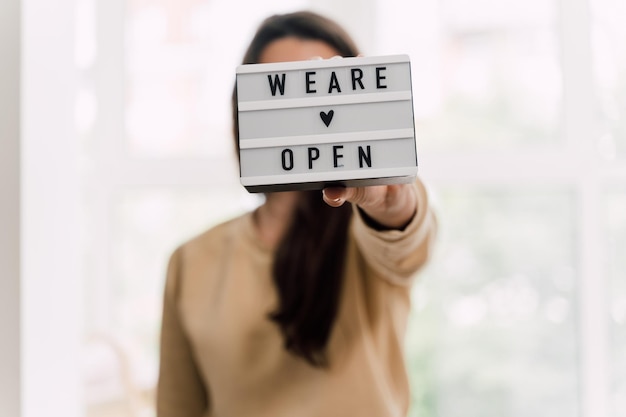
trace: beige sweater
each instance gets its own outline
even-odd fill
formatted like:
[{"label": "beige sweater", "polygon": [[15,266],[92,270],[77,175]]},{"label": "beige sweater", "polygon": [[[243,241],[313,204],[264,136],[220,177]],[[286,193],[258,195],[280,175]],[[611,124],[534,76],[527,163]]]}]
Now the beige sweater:
[{"label": "beige sweater", "polygon": [[330,369],[317,369],[283,350],[280,329],[266,317],[277,306],[277,296],[270,276],[272,252],[261,246],[256,236],[251,214],[244,215],[214,228],[178,248],[171,258],[166,283],[161,340],[161,359],[157,398],[158,417],[344,417],[351,416],[368,417],[405,416],[410,396],[403,355],[403,338],[410,306],[410,288],[415,272],[428,258],[435,226],[423,186],[419,183],[414,187],[419,196],[417,214],[404,231],[375,231],[367,226],[356,210],[349,232],[345,281],[338,318],[332,333],[329,348]]}]

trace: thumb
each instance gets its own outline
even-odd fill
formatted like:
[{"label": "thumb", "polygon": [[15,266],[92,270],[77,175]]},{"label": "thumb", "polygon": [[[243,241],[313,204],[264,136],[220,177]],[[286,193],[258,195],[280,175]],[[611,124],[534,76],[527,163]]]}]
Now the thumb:
[{"label": "thumb", "polygon": [[[366,193],[366,188],[362,187],[328,187],[323,190],[323,197],[325,202],[332,207],[338,207],[342,205],[347,201],[360,206],[368,205],[368,193]],[[369,188],[376,188],[374,187],[366,187]]]},{"label": "thumb", "polygon": [[324,201],[331,207],[338,207],[342,206],[352,194],[349,188],[341,187],[327,187],[329,188],[324,188],[322,192]]}]

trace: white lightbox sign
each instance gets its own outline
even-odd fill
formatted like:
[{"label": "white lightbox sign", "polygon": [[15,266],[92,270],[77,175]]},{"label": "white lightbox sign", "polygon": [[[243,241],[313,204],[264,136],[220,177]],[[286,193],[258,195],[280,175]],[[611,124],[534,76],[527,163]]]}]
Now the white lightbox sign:
[{"label": "white lightbox sign", "polygon": [[263,64],[243,65],[237,67],[237,89],[241,184],[250,192],[263,192],[310,189],[318,189],[330,185],[361,186],[412,182],[417,174],[417,161],[409,58],[406,54],[396,56],[364,57]]}]

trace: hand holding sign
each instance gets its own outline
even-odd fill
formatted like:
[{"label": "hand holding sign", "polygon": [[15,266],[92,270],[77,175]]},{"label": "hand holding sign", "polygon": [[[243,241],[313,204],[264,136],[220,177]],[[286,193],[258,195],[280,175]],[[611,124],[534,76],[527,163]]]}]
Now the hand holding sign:
[{"label": "hand holding sign", "polygon": [[355,186],[407,183],[416,178],[417,166],[409,63],[407,55],[406,56],[345,58],[339,60],[303,61],[239,66],[237,70],[237,86],[241,181],[250,192],[259,192],[323,188],[328,185]]},{"label": "hand holding sign", "polygon": [[416,196],[410,184],[397,184],[393,185],[388,185],[372,186],[353,188],[332,187],[323,189],[323,197],[325,202],[332,207],[338,207],[347,202],[355,204],[365,211],[370,218],[384,228],[389,229],[402,229],[410,222],[416,212],[417,202]]}]

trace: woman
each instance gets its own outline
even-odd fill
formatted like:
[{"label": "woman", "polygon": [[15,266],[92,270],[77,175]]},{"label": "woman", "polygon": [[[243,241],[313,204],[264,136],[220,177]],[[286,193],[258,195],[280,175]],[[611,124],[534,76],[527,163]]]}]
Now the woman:
[{"label": "woman", "polygon": [[[401,416],[407,413],[410,396],[402,352],[404,331],[409,310],[411,278],[429,257],[435,226],[424,188],[419,180],[415,184],[351,188],[327,188],[323,191],[269,193],[260,208],[213,228],[178,248],[170,260],[165,292],[161,344],[161,366],[157,397],[158,417],[335,416]],[[358,55],[355,44],[336,23],[308,11],[270,17],[261,25],[244,57],[244,63],[263,63]],[[236,138],[236,100],[232,99]]]}]

